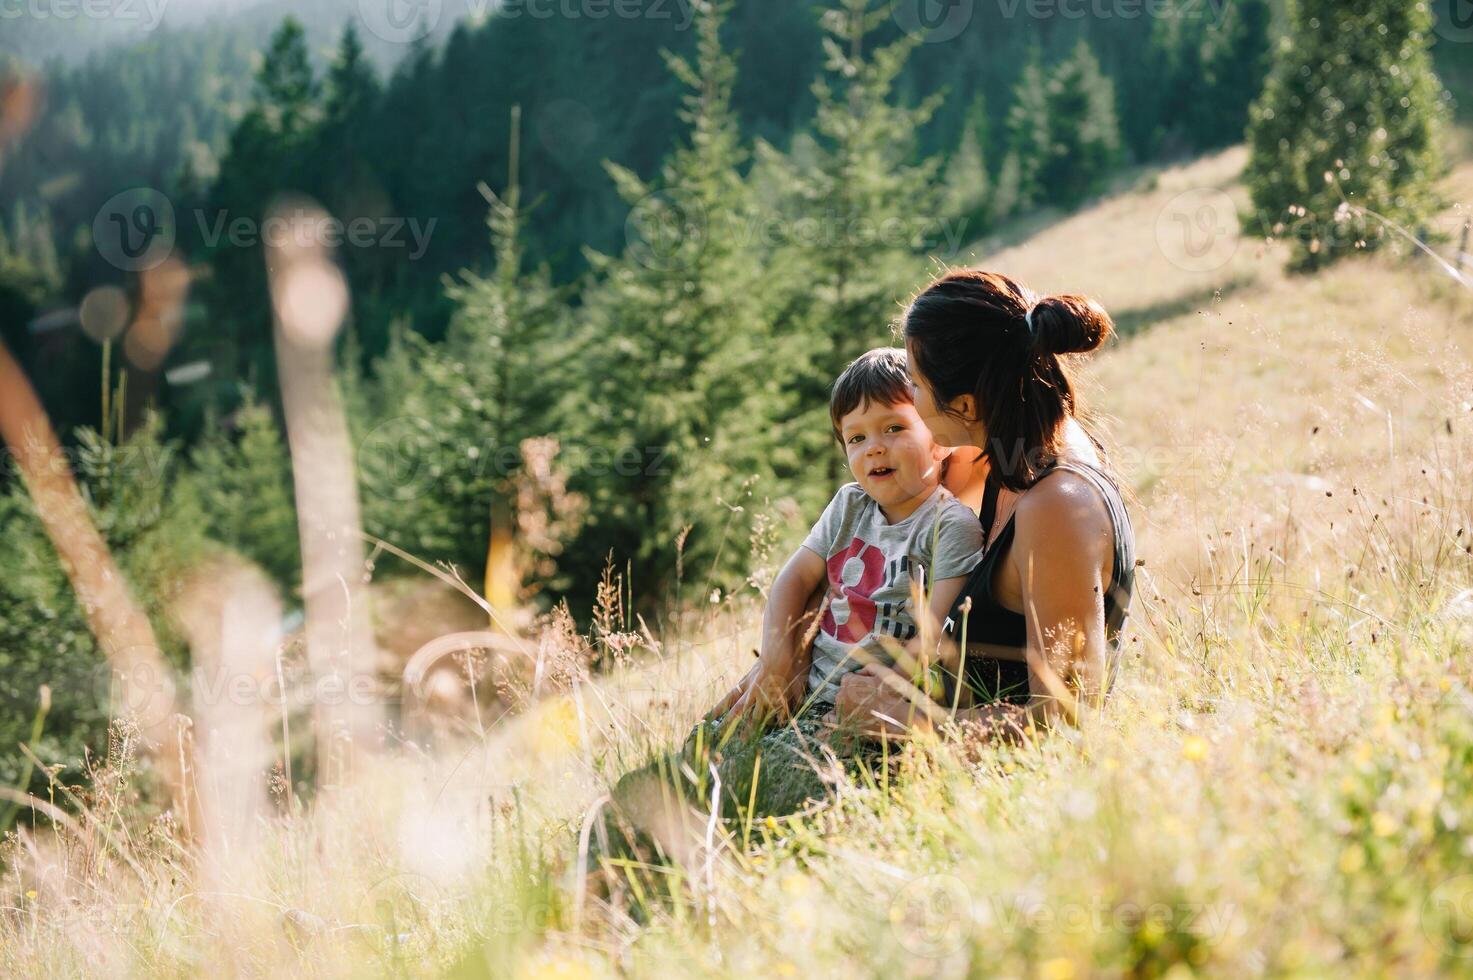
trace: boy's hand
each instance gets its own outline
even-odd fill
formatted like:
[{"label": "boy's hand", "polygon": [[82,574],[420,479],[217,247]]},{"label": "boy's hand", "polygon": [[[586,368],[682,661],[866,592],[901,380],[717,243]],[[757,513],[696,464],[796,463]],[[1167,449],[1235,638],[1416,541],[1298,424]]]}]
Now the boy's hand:
[{"label": "boy's hand", "polygon": [[718,720],[723,716],[745,695],[761,665],[755,664],[742,679],[706,713],[703,720],[708,722]]},{"label": "boy's hand", "polygon": [[724,717],[724,722],[750,721],[761,725],[774,718],[785,719],[791,711],[793,689],[805,679],[806,672],[791,678],[778,673],[774,668],[759,661],[726,696],[721,699],[705,717],[709,722]]},{"label": "boy's hand", "polygon": [[762,648],[758,662],[705,716],[708,721],[725,715],[731,720],[753,718],[762,723],[775,716],[786,719],[803,694],[811,661],[810,644],[826,591],[826,564],[816,553],[800,546],[790,558],[774,582],[764,614]]}]

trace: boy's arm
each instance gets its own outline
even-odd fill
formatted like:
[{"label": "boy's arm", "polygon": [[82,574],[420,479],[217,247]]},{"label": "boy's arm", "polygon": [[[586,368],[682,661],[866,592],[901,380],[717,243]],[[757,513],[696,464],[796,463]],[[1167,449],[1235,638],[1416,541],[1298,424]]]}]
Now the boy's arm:
[{"label": "boy's arm", "polygon": [[754,710],[779,710],[791,704],[795,694],[802,695],[801,685],[806,681],[808,659],[799,646],[807,626],[810,599],[824,581],[827,570],[825,561],[809,548],[800,546],[785,564],[773,583],[764,612],[761,646],[757,665],[706,715],[710,720],[728,713],[738,717]]},{"label": "boy's arm", "polygon": [[[957,659],[954,654],[948,658],[946,648],[955,644],[941,644],[942,649],[939,655],[935,646],[942,640],[941,627],[965,584],[968,576],[963,575],[938,581],[933,585],[925,608],[917,611],[915,616],[917,635],[904,644],[906,651],[918,659],[924,655],[931,662],[945,662]],[[926,650],[923,645],[927,637],[931,638],[931,650]]]},{"label": "boy's arm", "polygon": [[941,639],[941,628],[950,612],[951,608],[968,580],[966,575],[941,580],[935,583],[932,589],[926,611],[930,618],[929,633],[924,629],[917,635],[930,635],[935,643]]},{"label": "boy's arm", "polygon": [[962,505],[948,506],[939,519],[935,534],[931,568],[936,577],[924,612],[929,618],[929,623],[923,625],[919,614],[915,617],[922,636],[932,637],[931,649],[924,651],[931,659],[954,671],[960,659],[957,644],[942,641],[941,628],[970,576],[983,557],[984,547],[983,533],[976,516]]},{"label": "boy's arm", "polygon": [[825,561],[808,547],[800,546],[789,559],[774,581],[764,613],[762,641],[759,659],[778,666],[796,657],[798,644],[808,624],[805,617],[810,598],[826,578],[827,568]]}]

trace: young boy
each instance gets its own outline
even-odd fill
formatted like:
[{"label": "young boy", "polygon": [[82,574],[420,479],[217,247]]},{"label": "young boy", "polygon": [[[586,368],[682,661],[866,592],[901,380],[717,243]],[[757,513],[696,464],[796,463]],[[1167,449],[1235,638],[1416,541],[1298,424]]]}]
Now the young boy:
[{"label": "young boy", "polygon": [[[774,583],[764,624],[764,647],[782,638],[782,628],[826,579],[830,600],[814,639],[805,702],[833,704],[843,675],[871,660],[892,663],[884,637],[915,652],[921,614],[940,624],[983,552],[983,533],[976,515],[939,484],[946,448],[937,446],[916,411],[903,349],[877,348],[854,360],[834,383],[830,401],[831,422],[856,482],[842,486]],[[912,581],[920,585],[928,599],[928,610],[913,610]]]},{"label": "young boy", "polygon": [[[984,541],[978,518],[939,484],[946,449],[937,446],[916,411],[903,349],[872,349],[852,363],[833,384],[830,419],[855,481],[842,487],[774,582],[763,619],[763,656],[794,642],[793,629],[819,585],[826,583],[830,601],[818,626],[806,679],[806,699],[795,722],[754,738],[736,738],[738,727],[724,724],[739,695],[735,690],[696,727],[678,752],[624,775],[611,792],[610,822],[600,823],[599,852],[643,854],[652,834],[669,853],[701,838],[705,823],[686,814],[686,804],[706,805],[719,779],[721,815],[734,818],[792,813],[828,791],[827,777],[814,764],[828,746],[853,769],[876,765],[884,753],[872,742],[827,731],[822,719],[834,703],[842,676],[871,659],[891,663],[883,637],[917,651],[918,616],[931,615],[939,625],[982,555]],[[912,582],[924,586],[929,609],[914,610]]]}]

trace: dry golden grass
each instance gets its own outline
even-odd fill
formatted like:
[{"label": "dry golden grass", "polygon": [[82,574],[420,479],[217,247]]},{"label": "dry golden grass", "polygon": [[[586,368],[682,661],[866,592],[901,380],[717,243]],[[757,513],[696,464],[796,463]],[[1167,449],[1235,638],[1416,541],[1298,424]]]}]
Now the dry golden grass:
[{"label": "dry golden grass", "polygon": [[[1123,680],[1103,715],[1017,748],[927,745],[908,750],[890,793],[849,785],[828,809],[740,828],[750,845],[724,848],[707,865],[671,871],[673,899],[636,909],[587,899],[577,885],[579,837],[590,809],[613,778],[679,735],[750,660],[752,604],[717,608],[649,661],[540,701],[452,751],[406,750],[264,831],[255,850],[215,862],[209,881],[163,829],[108,818],[64,834],[28,837],[1,886],[0,971],[7,975],[599,976],[613,974],[1004,976],[1405,975],[1473,971],[1473,701],[1469,662],[1473,628],[1473,302],[1430,266],[1384,255],[1351,260],[1313,278],[1284,276],[1280,250],[1246,239],[1217,266],[1194,273],[1162,254],[1160,216],[1183,191],[1211,186],[1245,203],[1233,179],[1244,157],[1239,149],[1161,174],[1153,185],[1115,197],[985,261],[1044,290],[1092,292],[1133,328],[1090,366],[1086,385],[1129,484],[1144,559]],[[1465,205],[1473,192],[1473,166],[1460,167],[1447,186]],[[103,816],[127,803],[110,788],[88,810]]]}]

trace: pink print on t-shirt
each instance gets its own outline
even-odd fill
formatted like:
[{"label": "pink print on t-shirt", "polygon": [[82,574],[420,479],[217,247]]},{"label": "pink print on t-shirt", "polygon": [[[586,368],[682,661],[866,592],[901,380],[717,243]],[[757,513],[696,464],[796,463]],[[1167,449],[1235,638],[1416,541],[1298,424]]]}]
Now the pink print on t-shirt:
[{"label": "pink print on t-shirt", "polygon": [[[870,597],[883,581],[885,558],[880,549],[856,537],[848,547],[830,557],[827,562],[828,575],[831,587],[838,595],[825,613],[821,626],[822,631],[844,643],[859,643],[873,630],[876,618],[876,605]],[[842,623],[838,622],[834,611],[837,607],[845,615]]]}]

